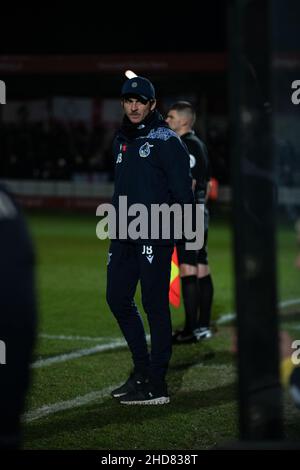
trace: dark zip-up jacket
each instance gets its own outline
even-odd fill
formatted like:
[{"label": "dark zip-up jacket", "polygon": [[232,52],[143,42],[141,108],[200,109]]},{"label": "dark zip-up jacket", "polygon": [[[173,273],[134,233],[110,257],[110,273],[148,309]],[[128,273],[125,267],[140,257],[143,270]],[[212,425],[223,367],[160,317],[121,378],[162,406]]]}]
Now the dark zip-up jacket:
[{"label": "dark zip-up jacket", "polygon": [[[115,167],[115,189],[113,199],[113,203],[118,215],[119,205],[119,196],[127,196],[128,206],[137,203],[145,205],[150,215],[152,204],[165,204],[170,205],[174,203],[184,204],[193,203],[192,180],[189,162],[189,154],[176,133],[172,131],[156,110],[143,122],[134,128],[127,120],[115,137],[113,148]],[[163,240],[160,236],[159,240],[147,240],[151,244],[173,244],[173,236],[168,240]],[[138,239],[134,242],[146,244],[146,240]]]}]

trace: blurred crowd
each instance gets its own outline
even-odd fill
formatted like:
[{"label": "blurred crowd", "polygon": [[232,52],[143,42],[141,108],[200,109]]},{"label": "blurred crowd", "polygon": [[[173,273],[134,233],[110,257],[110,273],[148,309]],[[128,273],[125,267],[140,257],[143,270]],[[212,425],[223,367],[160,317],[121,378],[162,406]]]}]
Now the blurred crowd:
[{"label": "blurred crowd", "polygon": [[[115,128],[99,125],[89,126],[84,122],[65,122],[55,119],[50,119],[46,121],[33,122],[28,119],[28,113],[25,106],[21,106],[18,112],[18,119],[14,122],[0,122],[0,177],[14,179],[55,180],[87,180],[100,179],[113,180],[113,167],[111,153],[111,146],[115,132]],[[210,156],[213,176],[218,179],[220,183],[228,184],[230,171],[228,141],[227,134],[213,126],[207,128],[206,141]]]},{"label": "blurred crowd", "polygon": [[0,172],[3,177],[17,179],[58,180],[69,180],[88,173],[99,172],[112,173],[112,168],[110,154],[110,147],[114,131],[97,126],[91,129],[83,123],[64,123],[53,119],[46,122],[31,122],[27,120],[26,109],[21,107],[18,114],[18,121],[14,123],[1,123],[0,128]]}]

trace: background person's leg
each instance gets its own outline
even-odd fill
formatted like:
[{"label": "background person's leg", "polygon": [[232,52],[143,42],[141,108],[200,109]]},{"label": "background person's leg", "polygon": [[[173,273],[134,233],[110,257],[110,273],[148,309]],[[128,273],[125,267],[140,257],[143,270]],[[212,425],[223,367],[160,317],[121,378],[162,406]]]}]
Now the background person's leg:
[{"label": "background person's leg", "polygon": [[198,255],[197,275],[198,279],[198,303],[199,307],[198,328],[210,328],[212,306],[214,290],[213,288],[213,284],[208,263],[207,246],[206,248],[207,242],[208,231],[206,229],[204,240],[204,244],[201,250],[199,250]]},{"label": "background person's leg", "polygon": [[192,250],[186,250],[184,245],[178,245],[177,248],[181,282],[182,294],[184,306],[185,320],[185,324],[183,330],[176,331],[173,335],[173,343],[177,344],[187,341],[193,340],[193,330],[197,327],[198,307],[198,296],[197,273],[197,252]]},{"label": "background person's leg", "polygon": [[[214,291],[213,286],[211,275],[208,274],[203,277],[198,277],[198,282],[199,304],[199,308],[200,312],[198,324],[198,327],[204,327],[208,328],[210,327],[213,296]],[[202,265],[199,265],[200,270],[202,267]]]},{"label": "background person's leg", "polygon": [[197,275],[191,275],[189,276],[185,276],[181,277],[182,292],[185,314],[185,325],[184,330],[185,334],[192,334],[194,330],[197,326],[198,296]]}]

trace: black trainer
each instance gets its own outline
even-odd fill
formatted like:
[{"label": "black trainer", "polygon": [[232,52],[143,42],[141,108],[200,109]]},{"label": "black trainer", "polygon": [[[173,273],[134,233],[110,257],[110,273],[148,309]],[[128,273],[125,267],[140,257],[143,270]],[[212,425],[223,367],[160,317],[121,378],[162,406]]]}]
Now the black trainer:
[{"label": "black trainer", "polygon": [[153,387],[150,383],[145,383],[140,389],[133,392],[127,394],[120,398],[120,403],[126,405],[161,405],[170,403],[170,398],[168,394],[167,387],[165,386],[158,388]]},{"label": "black trainer", "polygon": [[193,343],[197,342],[197,339],[194,333],[193,332],[189,332],[185,330],[177,330],[179,331],[175,331],[172,336],[172,344],[184,344]]},{"label": "black trainer", "polygon": [[115,398],[119,398],[129,393],[135,392],[144,384],[146,380],[144,376],[136,372],[132,372],[130,376],[126,382],[121,386],[115,389],[111,392],[111,396]]}]

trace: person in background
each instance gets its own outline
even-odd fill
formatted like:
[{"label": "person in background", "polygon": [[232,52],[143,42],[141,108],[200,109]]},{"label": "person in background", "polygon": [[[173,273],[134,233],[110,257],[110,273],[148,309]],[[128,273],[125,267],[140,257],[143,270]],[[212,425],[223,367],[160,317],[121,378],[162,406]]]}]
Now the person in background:
[{"label": "person in background", "polygon": [[30,365],[35,338],[36,326],[36,303],[34,273],[34,251],[23,216],[11,196],[4,187],[0,185],[0,313],[0,449],[19,449],[22,443],[20,418],[23,411],[26,393],[28,389],[30,378]]},{"label": "person in background", "polygon": [[186,101],[178,101],[172,105],[167,114],[166,120],[172,130],[176,132],[186,146],[188,150],[190,158],[190,166],[193,179],[193,185],[196,202],[205,205],[204,220],[204,246],[198,251],[186,250],[184,244],[178,244],[177,247],[183,298],[185,313],[185,324],[183,329],[175,331],[173,335],[173,343],[179,344],[198,341],[204,339],[209,339],[212,335],[212,331],[210,327],[211,317],[211,312],[214,292],[213,283],[208,262],[207,246],[209,213],[206,204],[209,192],[210,178],[210,168],[207,149],[205,145],[194,132],[193,128],[196,118],[196,113],[191,103]]}]

